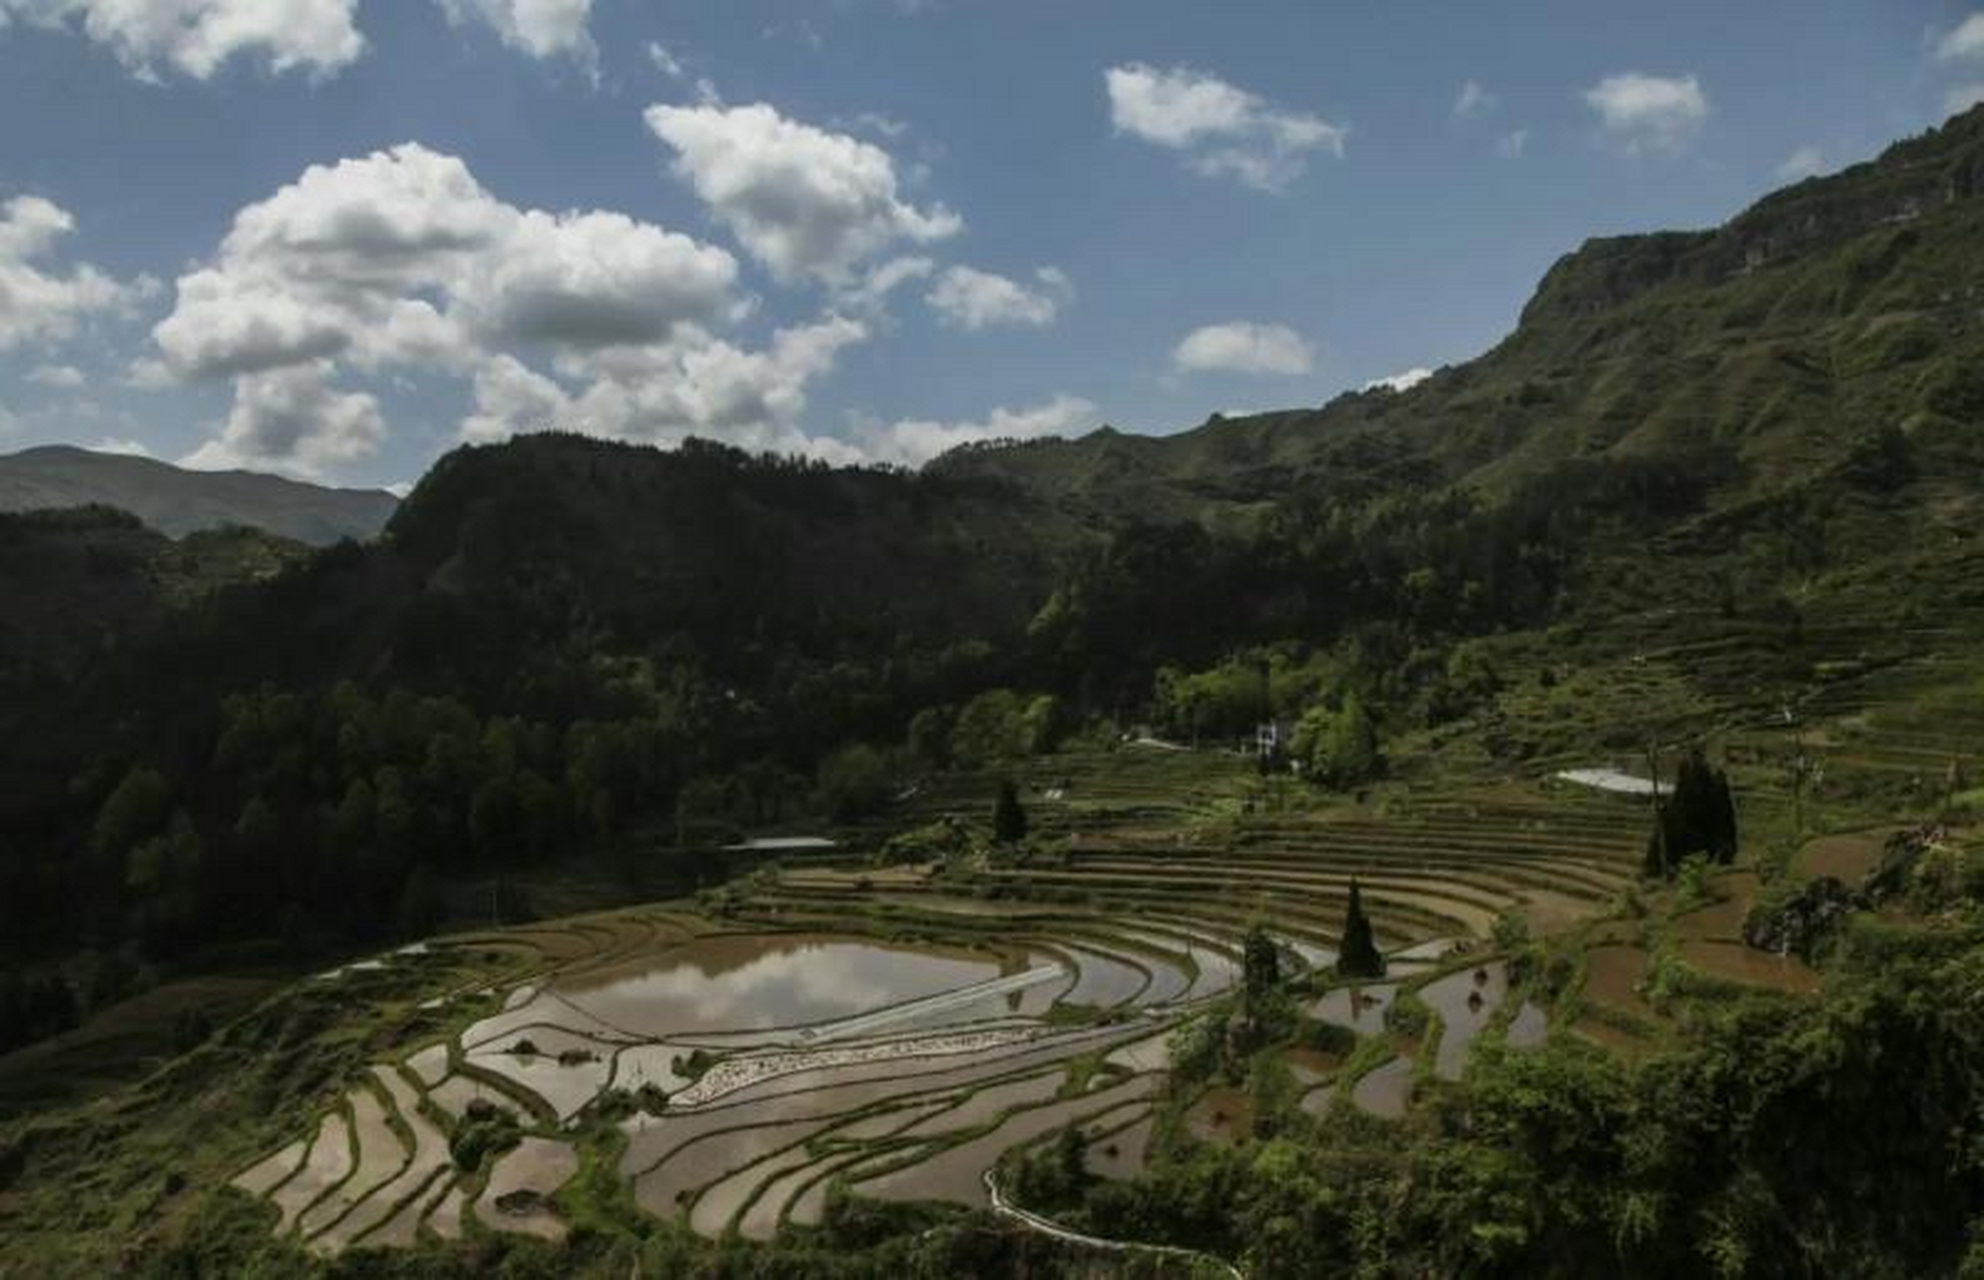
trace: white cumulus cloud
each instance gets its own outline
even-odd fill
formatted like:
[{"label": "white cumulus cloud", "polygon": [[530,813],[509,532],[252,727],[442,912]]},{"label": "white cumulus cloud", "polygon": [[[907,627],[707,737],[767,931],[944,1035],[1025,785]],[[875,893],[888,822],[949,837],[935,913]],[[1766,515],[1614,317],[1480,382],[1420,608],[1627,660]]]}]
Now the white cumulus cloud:
[{"label": "white cumulus cloud", "polygon": [[1230,176],[1257,190],[1280,191],[1306,171],[1308,154],[1319,151],[1342,157],[1348,130],[1311,114],[1280,109],[1253,93],[1210,75],[1183,66],[1164,69],[1135,62],[1106,70],[1105,80],[1114,130],[1184,154],[1189,167],[1205,176]]},{"label": "white cumulus cloud", "polygon": [[1696,76],[1667,77],[1631,72],[1607,76],[1584,92],[1584,100],[1599,116],[1601,136],[1610,145],[1627,155],[1676,154],[1686,150],[1698,135],[1711,110],[1709,100]]},{"label": "white cumulus cloud", "polygon": [[904,198],[893,158],[873,143],[790,120],[765,103],[734,107],[706,101],[694,106],[654,105],[644,114],[649,129],[674,152],[672,167],[747,250],[784,283],[810,277],[839,285],[851,281],[859,265],[899,243],[927,243],[950,237],[962,229],[962,218],[940,205],[921,209]]},{"label": "white cumulus cloud", "polygon": [[536,342],[577,349],[656,342],[734,317],[741,305],[732,293],[737,263],[722,249],[607,211],[555,213],[515,208],[487,193],[460,160],[410,144],[311,169],[267,199],[240,209],[214,260],[180,277],[176,307],[153,331],[168,365],[185,376],[232,376],[338,357],[363,365],[473,363],[478,348],[489,343]]},{"label": "white cumulus cloud", "polygon": [[1050,324],[1073,295],[1072,285],[1065,273],[1051,266],[1036,270],[1032,285],[966,266],[952,266],[943,272],[925,298],[944,323],[972,331],[1003,325],[1040,327]]},{"label": "white cumulus cloud", "polygon": [[[563,359],[556,372],[577,385],[573,388],[506,355],[493,358],[475,374],[475,411],[461,424],[464,439],[490,441],[549,426],[601,436],[667,445],[696,434],[753,449],[820,454],[834,444],[808,438],[798,426],[811,382],[831,371],[842,348],[867,340],[869,328],[858,320],[831,315],[819,321],[778,331],[764,350],[749,350],[719,339],[667,344],[648,349],[623,348]],[[852,452],[834,460],[854,460]]]},{"label": "white cumulus cloud", "polygon": [[870,268],[855,282],[836,289],[836,303],[845,309],[863,313],[880,312],[894,292],[909,282],[928,278],[936,271],[936,264],[931,258],[919,255],[907,255],[886,260]]},{"label": "white cumulus cloud", "polygon": [[147,78],[156,78],[161,65],[198,80],[209,79],[221,66],[239,54],[260,57],[275,73],[301,69],[317,75],[334,72],[358,58],[366,45],[353,20],[358,0],[0,0],[0,28],[11,18],[36,26],[72,28],[109,49],[128,69]]},{"label": "white cumulus cloud", "polygon": [[996,440],[1026,440],[1069,435],[1092,421],[1097,407],[1092,401],[1069,395],[1059,395],[1039,405],[1019,409],[995,408],[983,421],[898,420],[892,423],[868,422],[857,424],[854,443],[865,459],[916,467],[960,445]]},{"label": "white cumulus cloud", "polygon": [[370,455],[388,436],[376,399],[367,393],[342,391],[332,385],[332,366],[326,360],[309,364],[252,374],[237,380],[235,402],[220,434],[180,460],[182,466],[206,470],[272,468],[308,479],[320,478],[337,465]]},{"label": "white cumulus cloud", "polygon": [[1364,384],[1361,390],[1365,392],[1381,389],[1397,392],[1403,392],[1411,389],[1432,376],[1434,371],[1428,367],[1416,366],[1391,375],[1373,380]]},{"label": "white cumulus cloud", "polygon": [[1941,37],[1936,44],[1936,58],[1943,62],[1984,60],[1984,10],[1972,14]]},{"label": "white cumulus cloud", "polygon": [[475,403],[459,428],[466,439],[487,440],[549,426],[666,444],[697,433],[756,448],[813,448],[797,427],[810,383],[830,372],[840,350],[869,336],[865,323],[835,315],[775,332],[762,350],[722,336],[752,309],[737,289],[737,260],[720,248],[610,210],[552,212],[511,206],[486,190],[460,159],[410,144],[309,169],[266,199],[241,208],[214,256],[181,276],[174,308],[152,331],[158,355],[132,369],[141,386],[186,379],[234,379],[235,408],[217,437],[191,455],[202,466],[261,466],[318,476],[375,450],[388,432],[383,407],[352,379],[396,370],[467,380]]},{"label": "white cumulus cloud", "polygon": [[[475,22],[489,27],[505,45],[538,58],[569,55],[589,64],[597,53],[588,28],[592,0],[438,0],[450,21],[456,24]],[[660,45],[650,45],[651,54]]]},{"label": "white cumulus cloud", "polygon": [[1182,371],[1288,375],[1307,373],[1313,365],[1313,353],[1305,338],[1284,324],[1233,321],[1197,328],[1179,342],[1173,352],[1173,364]]},{"label": "white cumulus cloud", "polygon": [[121,282],[86,263],[64,272],[46,267],[45,262],[58,242],[75,230],[74,218],[66,209],[38,196],[16,196],[0,204],[0,352],[32,342],[58,341],[70,337],[85,318],[102,313],[124,314],[153,288],[153,281]]}]

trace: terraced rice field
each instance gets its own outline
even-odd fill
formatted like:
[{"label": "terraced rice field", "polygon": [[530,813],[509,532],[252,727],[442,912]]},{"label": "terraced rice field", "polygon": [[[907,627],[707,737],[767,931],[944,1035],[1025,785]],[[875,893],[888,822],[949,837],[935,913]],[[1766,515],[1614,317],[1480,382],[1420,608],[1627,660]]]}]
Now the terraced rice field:
[{"label": "terraced rice field", "polygon": [[1851,886],[1858,884],[1879,866],[1886,841],[1896,828],[1880,828],[1874,830],[1821,837],[1808,842],[1798,854],[1794,868],[1801,874],[1808,877],[1831,876]]},{"label": "terraced rice field", "polygon": [[1443,1079],[1458,1080],[1465,1065],[1467,1054],[1475,1038],[1485,1029],[1509,993],[1506,965],[1496,962],[1477,969],[1462,970],[1425,984],[1418,992],[1418,998],[1441,1018],[1442,1034],[1436,1050],[1435,1073]]},{"label": "terraced rice field", "polygon": [[1586,976],[1583,992],[1585,1001],[1615,1014],[1623,1014],[1630,1023],[1642,1024],[1650,1022],[1657,1016],[1642,994],[1642,986],[1648,975],[1650,959],[1646,951],[1634,946],[1608,944],[1591,948],[1586,955]]},{"label": "terraced rice field", "polygon": [[[809,854],[789,860],[714,918],[651,907],[434,942],[510,958],[516,975],[500,989],[461,993],[442,1007],[462,1009],[447,1037],[409,1045],[347,1086],[325,1113],[234,1180],[277,1208],[276,1228],[325,1253],[491,1229],[559,1239],[569,1227],[585,1116],[603,1116],[626,1135],[617,1168],[635,1204],[713,1238],[731,1231],[759,1240],[818,1220],[830,1182],[861,1196],[984,1204],[986,1174],[1004,1154],[1076,1123],[1091,1131],[1090,1164],[1105,1177],[1133,1177],[1144,1162],[1169,1061],[1168,1033],[1238,981],[1242,935],[1263,921],[1295,973],[1328,966],[1353,879],[1394,962],[1387,983],[1311,997],[1311,1015],[1375,1037],[1403,983],[1440,1014],[1439,1074],[1457,1076],[1470,1043],[1499,1017],[1509,984],[1500,969],[1439,972],[1453,946],[1482,936],[1503,911],[1597,914],[1634,874],[1641,812],[1629,802],[1507,786],[1379,811],[1254,814],[1230,803],[1252,775],[1245,762],[1190,753],[1131,752],[1040,761],[1026,787],[1036,827],[1066,834],[1067,854],[1033,866],[923,863],[877,870]],[[1411,1062],[1403,1056],[1354,1082],[1336,1079],[1337,1061],[1291,1061],[1312,1112],[1340,1094],[1378,1114],[1401,1114],[1411,1094]],[[478,1102],[516,1115],[523,1140],[466,1173],[448,1155],[448,1136]],[[986,795],[982,779],[954,776],[931,783],[899,818],[927,822]],[[1200,1107],[1211,1140],[1244,1141],[1250,1127],[1243,1099],[1207,1097]]]},{"label": "terraced rice field", "polygon": [[1404,1058],[1395,1058],[1366,1073],[1356,1081],[1350,1095],[1354,1105],[1372,1115],[1384,1118],[1398,1118],[1404,1115],[1410,1100],[1412,1085],[1412,1064]]},{"label": "terraced rice field", "polygon": [[1689,966],[1708,975],[1744,985],[1767,987],[1788,992],[1807,994],[1818,991],[1823,983],[1820,975],[1795,957],[1773,955],[1739,943],[1691,939],[1681,943],[1680,958]]}]

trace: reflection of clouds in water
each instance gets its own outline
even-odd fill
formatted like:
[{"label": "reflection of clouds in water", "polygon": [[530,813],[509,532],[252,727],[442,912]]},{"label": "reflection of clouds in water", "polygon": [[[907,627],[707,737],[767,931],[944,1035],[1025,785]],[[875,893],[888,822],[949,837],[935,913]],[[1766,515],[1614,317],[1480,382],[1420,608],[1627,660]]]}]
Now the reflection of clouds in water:
[{"label": "reflection of clouds in water", "polygon": [[770,951],[712,975],[697,964],[692,948],[679,953],[670,966],[612,982],[593,991],[569,993],[568,998],[587,1011],[623,1025],[636,1021],[644,1029],[759,1029],[838,1018],[997,977],[996,965],[886,949],[859,943],[823,943]]}]

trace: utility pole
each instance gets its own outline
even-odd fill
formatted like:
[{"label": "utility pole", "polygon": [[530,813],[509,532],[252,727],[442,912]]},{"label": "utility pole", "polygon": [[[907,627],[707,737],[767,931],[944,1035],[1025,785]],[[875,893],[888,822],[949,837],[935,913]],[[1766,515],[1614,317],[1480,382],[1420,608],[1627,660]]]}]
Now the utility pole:
[{"label": "utility pole", "polygon": [[1808,766],[1802,724],[1794,738],[1794,755],[1792,763],[1792,778],[1794,813],[1794,838],[1802,838],[1805,828],[1803,797]]}]

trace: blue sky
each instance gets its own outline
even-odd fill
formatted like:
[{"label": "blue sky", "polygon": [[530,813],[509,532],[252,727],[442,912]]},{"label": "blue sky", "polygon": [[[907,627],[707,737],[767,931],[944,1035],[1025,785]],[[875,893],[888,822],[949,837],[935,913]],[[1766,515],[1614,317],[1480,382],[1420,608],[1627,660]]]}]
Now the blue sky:
[{"label": "blue sky", "polygon": [[838,459],[916,463],[963,439],[1119,428],[1168,432],[1225,411],[1321,403],[1342,389],[1476,355],[1504,334],[1548,263],[1590,235],[1713,224],[1782,182],[1863,159],[1984,93],[1984,7],[1938,0],[1463,5],[1161,0],[681,0],[0,0],[0,449],[59,440],[366,485],[406,482],[453,444],[550,424],[666,444],[694,434]]}]

